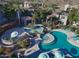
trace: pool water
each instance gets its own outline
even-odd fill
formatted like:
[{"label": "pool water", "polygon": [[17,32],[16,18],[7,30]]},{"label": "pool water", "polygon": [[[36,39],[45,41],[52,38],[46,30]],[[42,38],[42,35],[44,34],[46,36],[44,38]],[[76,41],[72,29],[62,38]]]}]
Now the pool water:
[{"label": "pool water", "polygon": [[67,49],[70,54],[74,57],[79,57],[79,47],[77,47],[71,44],[67,41],[67,35],[65,33],[57,31],[54,31],[50,33],[55,37],[56,42],[52,44],[51,43],[47,44],[45,44],[42,42],[41,41],[40,47],[44,50],[51,50],[56,48],[60,48]]}]

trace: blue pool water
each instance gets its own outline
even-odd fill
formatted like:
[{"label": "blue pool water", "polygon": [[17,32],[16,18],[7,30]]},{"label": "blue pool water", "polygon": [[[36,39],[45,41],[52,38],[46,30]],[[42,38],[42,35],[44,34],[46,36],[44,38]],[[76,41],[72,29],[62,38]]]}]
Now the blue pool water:
[{"label": "blue pool water", "polygon": [[79,57],[79,47],[77,47],[71,44],[67,41],[67,35],[65,33],[57,31],[54,31],[50,33],[55,37],[56,42],[52,44],[51,43],[47,44],[43,44],[41,41],[40,47],[41,49],[46,50],[51,50],[56,48],[60,48],[67,49],[70,54],[74,57]]}]

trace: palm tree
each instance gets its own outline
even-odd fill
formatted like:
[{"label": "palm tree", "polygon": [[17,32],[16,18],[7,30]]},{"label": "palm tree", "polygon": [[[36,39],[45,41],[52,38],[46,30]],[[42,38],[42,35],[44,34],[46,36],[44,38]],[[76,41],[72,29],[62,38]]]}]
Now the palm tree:
[{"label": "palm tree", "polygon": [[[47,15],[47,11],[42,9],[39,9],[35,11],[33,17],[35,19],[37,18],[37,19],[41,19],[41,21],[46,18]],[[35,21],[35,20],[34,21]],[[35,23],[35,22],[34,22]]]},{"label": "palm tree", "polygon": [[74,20],[75,21],[79,20],[79,14],[78,9],[73,8],[72,10],[69,10],[68,20],[69,20],[71,24]]},{"label": "palm tree", "polygon": [[5,17],[10,21],[11,19],[15,17],[15,13],[14,9],[7,4],[8,5],[3,6],[3,9]]},{"label": "palm tree", "polygon": [[[51,15],[52,13],[55,12],[56,9],[58,9],[58,6],[56,4],[52,4],[52,5],[51,4],[47,4],[48,0],[46,0],[43,2],[43,6],[40,9],[38,8],[37,11],[35,11],[34,17],[36,17],[36,18],[42,18],[42,19],[46,19],[46,23],[47,23],[47,19],[46,19],[47,15],[49,15],[49,13],[51,12]],[[51,12],[52,11],[52,12]]]},{"label": "palm tree", "polygon": [[19,25],[20,23],[20,13],[21,9],[20,8],[20,4],[23,3],[19,0],[13,0],[9,2],[9,5],[13,5],[12,6],[15,11],[16,12],[18,13],[16,13],[19,21]]},{"label": "palm tree", "polygon": [[19,0],[11,0],[13,1],[9,1],[7,4],[3,6],[3,10],[6,18],[10,21],[16,19],[16,11],[19,10],[20,10],[19,5],[20,4]]},{"label": "palm tree", "polygon": [[57,4],[53,4],[50,6],[52,9],[54,13],[56,10],[56,9],[60,9],[59,8]]}]

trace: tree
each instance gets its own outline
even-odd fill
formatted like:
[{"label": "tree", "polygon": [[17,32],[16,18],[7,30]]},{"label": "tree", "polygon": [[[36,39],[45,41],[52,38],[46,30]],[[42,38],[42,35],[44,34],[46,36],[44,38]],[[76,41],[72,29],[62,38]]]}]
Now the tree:
[{"label": "tree", "polygon": [[53,3],[50,2],[52,1],[45,0],[43,3],[43,7],[41,7],[49,10],[51,9],[54,13],[56,9],[59,9],[58,5]]},{"label": "tree", "polygon": [[9,20],[10,20],[14,17],[15,17],[16,14],[15,13],[14,9],[10,7],[8,6],[10,5],[7,5],[3,6],[3,9],[5,17]]},{"label": "tree", "polygon": [[2,47],[0,47],[0,55],[4,50],[4,48]]},{"label": "tree", "polygon": [[38,19],[42,19],[40,20],[46,19],[46,18],[48,14],[47,15],[48,11],[47,10],[39,9],[35,11],[33,15],[34,20],[35,19],[37,18]]},{"label": "tree", "polygon": [[57,4],[53,4],[50,6],[52,9],[54,13],[56,9],[60,9],[59,8]]},{"label": "tree", "polygon": [[26,39],[20,39],[17,43],[18,46],[22,48],[26,48],[30,45],[30,41]]},{"label": "tree", "polygon": [[19,4],[20,6],[21,2],[20,0],[13,0],[9,2],[8,5],[14,9],[16,10],[19,9]]},{"label": "tree", "polygon": [[9,20],[12,20],[16,18],[16,10],[19,10],[19,4],[20,4],[19,0],[11,0],[13,1],[9,1],[6,5],[3,5],[3,9],[5,17]]},{"label": "tree", "polygon": [[69,10],[68,20],[70,20],[70,22],[76,21],[79,20],[79,16],[78,9],[73,8],[72,10]]},{"label": "tree", "polygon": [[36,18],[45,19],[45,20],[47,24],[47,18],[46,20],[47,16],[53,14],[51,13],[55,12],[56,9],[58,9],[58,5],[54,4],[47,4],[48,1],[46,0],[43,2],[43,6],[42,7],[37,9],[34,14],[33,17],[34,18]]}]

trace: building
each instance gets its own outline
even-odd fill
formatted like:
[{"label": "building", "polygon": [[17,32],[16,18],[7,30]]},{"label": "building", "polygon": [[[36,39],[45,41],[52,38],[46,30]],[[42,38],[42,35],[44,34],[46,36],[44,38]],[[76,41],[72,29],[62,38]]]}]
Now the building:
[{"label": "building", "polygon": [[25,9],[36,9],[42,6],[43,4],[42,0],[36,0],[34,1],[26,0],[24,1],[23,1],[22,5],[24,8]]},{"label": "building", "polygon": [[62,22],[63,25],[66,25],[67,23],[68,18],[68,14],[65,12],[61,12],[60,17],[59,17],[61,22]]},{"label": "building", "polygon": [[31,24],[33,20],[32,17],[26,16],[27,17],[22,17],[21,22],[21,24],[25,26],[30,24],[30,22]]}]

